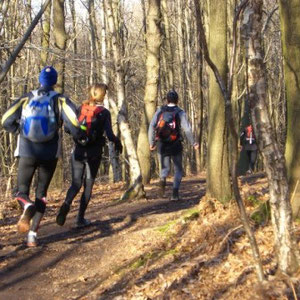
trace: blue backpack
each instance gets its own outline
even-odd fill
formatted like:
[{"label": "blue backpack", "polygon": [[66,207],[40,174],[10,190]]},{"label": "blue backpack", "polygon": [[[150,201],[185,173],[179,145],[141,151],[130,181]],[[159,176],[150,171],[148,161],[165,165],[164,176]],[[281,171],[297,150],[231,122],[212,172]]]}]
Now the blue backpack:
[{"label": "blue backpack", "polygon": [[58,128],[58,124],[55,113],[51,104],[51,99],[59,93],[54,91],[50,91],[44,94],[38,92],[38,90],[34,90],[36,91],[32,91],[33,97],[29,100],[24,102],[21,115],[20,130],[21,128],[21,135],[33,142],[46,142],[54,138]]}]

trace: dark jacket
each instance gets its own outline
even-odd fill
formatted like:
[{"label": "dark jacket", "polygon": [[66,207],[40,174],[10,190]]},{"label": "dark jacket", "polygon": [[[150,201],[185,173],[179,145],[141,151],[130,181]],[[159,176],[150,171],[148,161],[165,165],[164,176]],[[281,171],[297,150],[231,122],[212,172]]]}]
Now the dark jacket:
[{"label": "dark jacket", "polygon": [[[60,138],[58,130],[62,123],[67,127],[69,131],[74,137],[79,138],[81,133],[76,115],[76,106],[65,96],[61,94],[57,94],[50,99],[50,104],[54,112],[58,124],[56,133],[52,139],[46,142],[33,142],[20,134],[20,122],[24,103],[28,102],[34,96],[32,91],[21,97],[11,104],[7,111],[4,114],[2,118],[2,127],[9,132],[18,134],[17,147],[15,151],[15,156],[20,157],[31,157],[43,160],[50,160],[59,157],[61,151]],[[41,87],[37,90],[38,94],[43,93],[47,93],[53,89]]]},{"label": "dark jacket", "polygon": [[258,148],[256,141],[256,137],[252,129],[251,135],[249,132],[247,134],[247,126],[242,132],[240,136],[240,144],[243,148],[243,150],[250,151],[256,151]]},{"label": "dark jacket", "polygon": [[[74,139],[75,143],[74,155],[76,160],[80,160],[99,157],[102,153],[102,149],[105,144],[104,132],[109,140],[110,141],[116,143],[118,139],[114,134],[112,129],[111,120],[111,116],[110,111],[103,107],[102,113],[97,114],[95,119],[92,125],[92,130],[93,138],[84,145],[77,140],[79,139]],[[77,115],[79,115],[81,107],[79,107],[77,111]]]}]

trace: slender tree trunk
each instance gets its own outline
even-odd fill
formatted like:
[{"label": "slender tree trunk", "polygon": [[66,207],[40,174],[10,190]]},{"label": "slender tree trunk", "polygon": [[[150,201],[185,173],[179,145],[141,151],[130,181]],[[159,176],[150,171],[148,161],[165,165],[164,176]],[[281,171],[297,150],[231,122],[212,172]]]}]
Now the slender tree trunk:
[{"label": "slender tree trunk", "polygon": [[[117,38],[117,33],[115,25],[112,2],[108,1],[106,8],[108,18],[108,22],[111,35],[112,49],[116,73],[115,85],[116,85],[118,104],[118,120],[123,140],[128,154],[130,171],[130,183],[131,185],[121,198],[123,200],[130,198],[138,197],[139,198],[145,196],[144,187],[142,181],[141,169],[138,160],[136,151],[127,119],[126,107],[125,98],[125,89],[124,70],[121,53],[121,46]],[[116,108],[113,101],[111,102],[112,107],[116,113]]]},{"label": "slender tree trunk", "polygon": [[149,0],[149,7],[147,17],[147,24],[146,43],[147,47],[146,52],[146,70],[147,68],[144,102],[144,113],[142,116],[142,122],[139,133],[137,150],[143,178],[143,183],[145,184],[150,182],[151,154],[149,149],[148,134],[148,128],[151,120],[155,112],[158,94],[159,73],[160,49],[161,42],[160,23],[161,14],[160,11],[160,0]]},{"label": "slender tree trunk", "polygon": [[[56,86],[56,90],[60,93],[64,93],[65,71],[65,52],[67,39],[67,35],[65,29],[65,25],[64,0],[54,0],[53,5],[53,20],[54,18],[53,27],[53,31],[55,42],[55,46],[57,47],[59,55],[60,55],[59,60],[56,61],[55,67],[58,73],[58,78]],[[64,178],[63,180],[64,173],[63,160],[61,157],[58,162],[52,183],[52,187],[53,186],[62,190],[64,186]],[[63,133],[61,130],[61,136]]]},{"label": "slender tree trunk", "polygon": [[50,3],[47,8],[44,14],[44,19],[42,23],[42,39],[41,43],[42,47],[41,55],[40,68],[41,70],[46,64],[47,66],[49,48],[50,42],[50,38],[51,18],[51,3]]},{"label": "slender tree trunk", "polygon": [[90,70],[91,74],[90,79],[90,84],[96,83],[97,79],[97,60],[96,33],[96,26],[95,9],[95,5],[94,0],[89,0],[88,3],[89,22],[90,26],[90,30],[91,50],[91,59]]},{"label": "slender tree trunk", "polygon": [[[225,107],[222,93],[217,82],[216,81],[213,72],[210,73],[209,88],[209,94],[208,147],[207,183],[207,190],[208,194],[222,202],[228,202],[232,197],[232,192],[229,174],[228,135],[228,131],[225,120]],[[210,1],[209,32],[209,50],[212,61],[214,61],[224,82],[227,82],[227,10],[227,1],[212,0]]]},{"label": "slender tree trunk", "polygon": [[183,15],[184,17],[183,10],[187,9],[182,5],[184,5],[181,0],[176,0],[177,10],[178,19],[177,26],[177,34],[178,52],[179,66],[179,70],[180,74],[178,74],[179,78],[180,86],[180,100],[182,101],[185,112],[187,110],[186,83],[186,78],[185,74],[186,68],[185,44],[185,33],[183,25]]},{"label": "slender tree trunk", "polygon": [[[73,38],[72,36],[73,44],[73,49],[75,57],[77,56],[78,49],[77,42],[77,29],[76,12],[74,0],[70,0],[69,2],[72,21],[72,26]],[[76,83],[77,81],[75,75],[73,78],[73,87],[75,95],[77,91],[77,87]],[[75,71],[77,68],[77,64],[75,59],[73,62],[73,67]]]},{"label": "slender tree trunk", "polygon": [[[101,78],[104,83],[108,84],[109,80],[107,65],[107,38],[106,40],[107,32],[104,3],[101,1],[101,9],[100,13],[101,23],[101,36],[100,40],[101,44],[101,63],[102,61],[101,70]],[[121,165],[118,157],[114,148],[114,143],[109,141],[108,145],[108,149],[111,166],[111,168],[109,171],[109,175],[113,182],[118,182],[122,180]],[[112,120],[116,120],[116,116],[113,110],[111,113],[112,117]],[[118,130],[118,125],[113,126],[113,130],[115,134]],[[109,108],[109,99],[106,104],[106,98],[105,101],[105,106]],[[111,97],[111,93],[109,92],[107,97]],[[113,124],[117,123],[113,121]],[[112,177],[111,175],[112,172]]]},{"label": "slender tree trunk", "polygon": [[56,90],[60,93],[64,93],[65,71],[65,52],[67,39],[67,35],[65,29],[65,23],[64,0],[54,0],[53,5],[53,20],[54,18],[53,27],[53,32],[55,41],[55,45],[57,48],[60,56],[58,62],[54,65],[58,73],[58,78],[56,86]]},{"label": "slender tree trunk", "polygon": [[169,13],[167,0],[162,0],[161,3],[162,12],[162,16],[164,32],[164,36],[165,42],[164,41],[165,47],[166,58],[167,74],[167,79],[168,77],[167,83],[168,89],[174,88],[174,75],[173,52],[171,42],[170,29],[169,18],[168,11]]},{"label": "slender tree trunk", "polygon": [[4,24],[8,10],[9,6],[9,0],[3,0],[0,5],[2,6],[0,8],[1,12],[2,16],[3,16],[0,21],[0,31],[2,31],[2,28]]},{"label": "slender tree trunk", "polygon": [[[280,0],[280,11],[282,35],[281,34],[282,40],[284,63],[284,78],[286,90],[287,104],[287,131],[286,150],[285,154],[287,166],[290,190],[293,191],[297,182],[299,187],[300,175],[300,118],[299,114],[300,108],[300,38],[300,3],[296,0]],[[293,211],[294,217],[300,216],[300,192],[296,191],[295,196],[293,199]]]},{"label": "slender tree trunk", "polygon": [[294,229],[292,219],[292,212],[289,197],[289,191],[285,161],[284,157],[279,148],[277,141],[273,138],[274,134],[267,108],[266,101],[266,85],[262,46],[262,1],[258,0],[250,0],[249,4],[245,11],[244,18],[243,27],[245,38],[246,52],[248,60],[247,66],[249,87],[249,96],[252,121],[257,138],[259,148],[262,154],[269,183],[271,212],[275,241],[275,247],[277,255],[278,267],[279,271],[289,274],[293,273],[299,269],[299,252],[295,238],[293,234]]}]

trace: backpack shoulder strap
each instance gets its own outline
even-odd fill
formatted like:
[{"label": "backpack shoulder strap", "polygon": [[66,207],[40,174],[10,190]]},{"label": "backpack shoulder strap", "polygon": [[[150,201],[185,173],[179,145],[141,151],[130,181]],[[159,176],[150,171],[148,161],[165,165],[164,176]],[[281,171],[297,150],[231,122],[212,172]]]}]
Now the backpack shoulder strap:
[{"label": "backpack shoulder strap", "polygon": [[105,108],[104,106],[96,106],[95,112],[95,116],[99,114],[106,109]]},{"label": "backpack shoulder strap", "polygon": [[164,105],[160,107],[160,111],[158,112],[156,122],[155,127],[157,127],[159,122],[161,121],[163,117],[163,113],[164,113],[166,109],[166,105],[165,107]]}]

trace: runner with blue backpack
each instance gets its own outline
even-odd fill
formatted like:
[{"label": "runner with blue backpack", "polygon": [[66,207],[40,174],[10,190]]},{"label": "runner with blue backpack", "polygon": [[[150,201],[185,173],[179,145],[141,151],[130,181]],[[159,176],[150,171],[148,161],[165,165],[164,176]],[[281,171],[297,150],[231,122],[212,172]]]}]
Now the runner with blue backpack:
[{"label": "runner with blue backpack", "polygon": [[[54,91],[53,87],[57,81],[57,72],[53,67],[47,66],[41,71],[39,76],[40,88],[32,91],[22,96],[11,105],[2,117],[2,124],[5,130],[9,132],[18,134],[17,147],[15,151],[15,156],[19,158],[18,164],[17,185],[16,199],[23,211],[17,225],[18,231],[24,233],[28,231],[27,242],[27,247],[33,247],[37,246],[37,234],[38,228],[45,211],[47,202],[46,198],[49,185],[54,173],[60,152],[60,140],[59,129],[63,123],[68,128],[70,133],[76,138],[80,138],[85,135],[79,126],[75,111],[76,107],[67,97]],[[35,201],[30,201],[30,188],[33,177],[37,170],[37,185],[35,193]]]},{"label": "runner with blue backpack", "polygon": [[166,98],[168,104],[158,108],[151,121],[149,127],[148,136],[151,152],[157,148],[160,162],[160,180],[159,184],[160,192],[160,196],[164,196],[166,184],[166,179],[170,171],[170,164],[172,159],[174,166],[174,173],[173,190],[171,200],[175,201],[179,200],[179,189],[183,174],[182,159],[183,148],[182,141],[182,132],[183,130],[188,140],[195,149],[199,149],[199,145],[194,140],[192,131],[185,112],[177,106],[178,100],[178,95],[174,90],[168,91]]},{"label": "runner with blue backpack", "polygon": [[74,198],[78,193],[82,185],[84,186],[80,201],[79,209],[76,222],[77,227],[84,227],[90,225],[91,221],[85,218],[85,213],[92,194],[92,189],[101,161],[103,148],[105,144],[104,132],[109,140],[114,143],[116,152],[122,153],[122,145],[119,138],[112,132],[111,117],[109,110],[104,107],[103,103],[107,88],[105,84],[93,84],[89,89],[89,99],[84,101],[78,109],[77,115],[82,129],[86,131],[86,137],[83,139],[74,139],[75,147],[72,153],[71,163],[72,167],[72,183],[68,191],[65,199],[59,210],[56,220],[58,225],[63,226],[65,222]]}]

